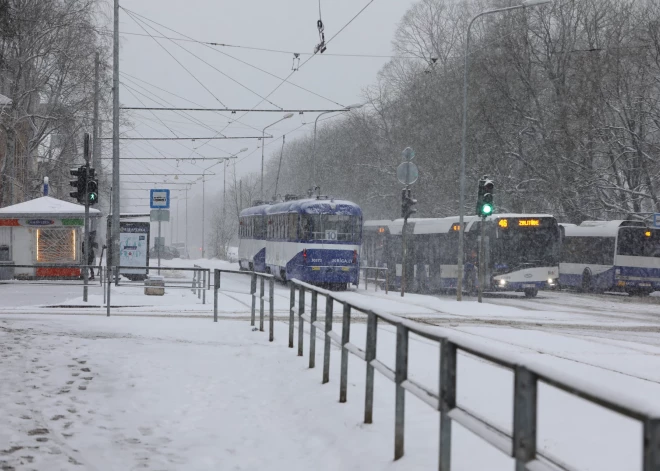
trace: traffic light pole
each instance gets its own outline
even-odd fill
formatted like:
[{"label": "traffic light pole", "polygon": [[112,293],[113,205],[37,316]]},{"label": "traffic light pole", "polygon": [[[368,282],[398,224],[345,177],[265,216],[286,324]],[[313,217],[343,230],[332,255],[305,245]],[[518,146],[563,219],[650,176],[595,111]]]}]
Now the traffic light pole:
[{"label": "traffic light pole", "polygon": [[[89,255],[91,252],[89,210],[89,205],[88,184],[90,173],[90,135],[85,132],[84,139],[85,176],[84,198],[85,204],[85,219],[84,223],[85,233],[85,237],[84,241],[85,249],[83,256],[83,265],[89,265]],[[88,302],[88,296],[89,268],[84,268],[83,271],[84,286],[83,295],[83,302]]]},{"label": "traffic light pole", "polygon": [[478,274],[479,278],[478,289],[478,302],[482,304],[482,299],[483,289],[485,282],[485,227],[486,217],[482,216],[481,221],[481,233],[479,251],[479,265]]},{"label": "traffic light pole", "polygon": [[401,286],[401,297],[404,297],[405,290],[406,286],[406,265],[407,247],[406,242],[407,236],[406,238],[407,228],[407,217],[404,217],[404,221],[402,231],[402,263]]}]

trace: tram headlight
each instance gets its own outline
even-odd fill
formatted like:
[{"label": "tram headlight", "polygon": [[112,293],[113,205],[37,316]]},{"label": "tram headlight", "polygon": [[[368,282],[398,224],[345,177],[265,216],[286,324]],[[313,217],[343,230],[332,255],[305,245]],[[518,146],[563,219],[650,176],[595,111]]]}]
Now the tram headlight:
[{"label": "tram headlight", "polygon": [[502,287],[506,286],[506,280],[502,279],[500,280],[499,281],[499,286]]},{"label": "tram headlight", "polygon": [[554,280],[551,278],[548,279],[548,284],[551,285],[555,284],[554,283]]}]

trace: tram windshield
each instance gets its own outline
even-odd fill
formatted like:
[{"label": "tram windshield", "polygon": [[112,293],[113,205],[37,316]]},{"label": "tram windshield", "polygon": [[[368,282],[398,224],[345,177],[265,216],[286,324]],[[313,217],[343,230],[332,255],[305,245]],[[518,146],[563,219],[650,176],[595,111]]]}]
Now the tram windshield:
[{"label": "tram windshield", "polygon": [[652,257],[660,257],[660,231],[644,228],[634,228],[622,228],[619,232],[617,254],[625,256]]},{"label": "tram windshield", "polygon": [[329,214],[316,214],[314,215],[303,215],[301,221],[303,238],[311,240],[328,240],[348,242],[356,242],[360,240],[361,234],[360,216]]}]

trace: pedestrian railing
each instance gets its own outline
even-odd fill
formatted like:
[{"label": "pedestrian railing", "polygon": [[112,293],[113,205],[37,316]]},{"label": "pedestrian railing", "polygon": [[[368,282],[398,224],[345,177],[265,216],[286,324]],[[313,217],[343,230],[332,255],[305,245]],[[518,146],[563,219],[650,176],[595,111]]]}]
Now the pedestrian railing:
[{"label": "pedestrian railing", "polygon": [[[373,282],[374,286],[374,290],[377,291],[379,287],[379,281],[384,282],[385,293],[388,294],[389,284],[389,273],[387,267],[361,267],[360,269],[363,273],[363,275],[365,290],[368,290],[368,285],[369,281]],[[373,273],[373,278],[369,278],[369,273]]]},{"label": "pedestrian railing", "polygon": [[197,294],[199,300],[202,296],[204,305],[206,300],[206,295],[205,291],[207,284],[207,271],[208,273],[208,280],[210,284],[210,269],[204,269],[200,266],[195,264],[193,267],[196,269],[193,273],[192,288],[192,292]]},{"label": "pedestrian railing", "polygon": [[[269,306],[269,341],[274,341],[274,276],[269,274],[249,271],[243,271],[227,269],[214,269],[214,322],[218,322],[218,295],[221,288],[221,277],[222,273],[248,276],[251,278],[250,293],[252,299],[251,306],[251,326],[255,326],[256,320],[256,305],[257,297],[259,300],[259,330],[264,332],[265,302],[265,280],[268,280],[269,288],[268,300]],[[258,280],[260,285],[259,294],[257,294],[257,288]]]},{"label": "pedestrian railing", "polygon": [[[515,460],[517,471],[545,471],[570,469],[561,461],[537,450],[538,384],[546,384],[630,418],[640,421],[643,426],[643,471],[660,471],[660,418],[652,407],[645,408],[632,401],[608,393],[579,380],[567,380],[564,373],[533,362],[522,362],[513,355],[453,336],[440,329],[386,313],[343,299],[341,295],[295,280],[290,281],[289,347],[294,348],[294,325],[296,314],[298,319],[298,356],[303,356],[304,324],[309,322],[309,368],[315,368],[316,348],[316,328],[321,329],[324,335],[322,383],[329,383],[331,346],[333,342],[341,348],[339,402],[346,402],[347,396],[349,353],[367,363],[365,397],[364,422],[371,425],[373,418],[374,390],[374,374],[376,370],[395,384],[395,423],[394,460],[400,459],[404,454],[405,404],[406,392],[414,395],[440,414],[439,467],[440,471],[450,471],[451,464],[452,423],[456,422]],[[463,352],[511,370],[514,374],[513,413],[513,434],[503,430],[496,424],[476,415],[469,410],[457,404],[457,352]],[[435,391],[416,382],[408,377],[409,349],[409,338],[412,333],[439,344],[440,351],[439,388]],[[377,332],[380,322],[396,327],[396,353],[394,370],[377,358]],[[351,342],[351,316],[355,310],[367,316],[366,348],[362,349]],[[333,309],[335,301],[343,305],[340,335],[333,331]],[[324,320],[317,320],[319,295],[326,298]],[[311,296],[311,309],[306,313],[305,298],[308,292]]]}]

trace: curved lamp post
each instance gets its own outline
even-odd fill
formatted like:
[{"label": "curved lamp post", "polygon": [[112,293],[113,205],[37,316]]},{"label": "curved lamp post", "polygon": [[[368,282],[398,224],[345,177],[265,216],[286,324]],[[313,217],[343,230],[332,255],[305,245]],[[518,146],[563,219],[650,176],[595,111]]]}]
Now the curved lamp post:
[{"label": "curved lamp post", "polygon": [[460,227],[459,235],[457,273],[457,300],[462,301],[462,283],[463,275],[464,245],[465,187],[466,144],[467,111],[468,89],[468,74],[470,31],[473,24],[477,19],[485,15],[527,8],[552,3],[552,0],[528,0],[519,5],[485,11],[478,14],[472,18],[468,26],[464,57],[464,77],[463,108],[461,164],[460,167],[459,223]]},{"label": "curved lamp post", "polygon": [[[313,180],[312,191],[317,187],[316,162],[316,143],[317,127],[317,123],[320,117],[325,114],[336,112],[337,111],[328,111],[319,113],[315,120],[314,128],[313,147],[312,155],[313,161],[313,170],[312,174],[313,176]],[[363,107],[365,103],[355,104],[348,106],[340,112],[346,112]]]}]

